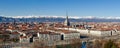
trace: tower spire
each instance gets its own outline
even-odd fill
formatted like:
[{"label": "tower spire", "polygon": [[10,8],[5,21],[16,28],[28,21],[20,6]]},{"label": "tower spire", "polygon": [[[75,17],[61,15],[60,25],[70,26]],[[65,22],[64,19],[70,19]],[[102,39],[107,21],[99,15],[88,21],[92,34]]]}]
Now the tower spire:
[{"label": "tower spire", "polygon": [[70,23],[68,17],[68,12],[66,10],[66,19],[64,23],[65,26],[70,26]]},{"label": "tower spire", "polygon": [[68,12],[66,10],[66,18],[68,22]]},{"label": "tower spire", "polygon": [[68,16],[68,13],[66,9],[66,16]]}]

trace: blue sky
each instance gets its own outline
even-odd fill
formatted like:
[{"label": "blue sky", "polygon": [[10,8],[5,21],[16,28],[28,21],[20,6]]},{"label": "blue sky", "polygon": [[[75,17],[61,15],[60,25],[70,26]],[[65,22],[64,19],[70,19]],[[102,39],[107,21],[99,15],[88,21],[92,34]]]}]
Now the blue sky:
[{"label": "blue sky", "polygon": [[66,12],[66,10],[67,10],[70,16],[120,16],[120,0],[0,0],[0,15],[11,16],[20,16],[35,15],[54,15],[61,16],[65,16]]}]

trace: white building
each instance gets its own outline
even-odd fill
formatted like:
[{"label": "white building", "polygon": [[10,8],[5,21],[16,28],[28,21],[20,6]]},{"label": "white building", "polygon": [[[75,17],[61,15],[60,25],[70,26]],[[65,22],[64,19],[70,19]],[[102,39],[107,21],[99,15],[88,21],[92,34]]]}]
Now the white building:
[{"label": "white building", "polygon": [[[114,30],[106,31],[98,30],[94,30],[82,29],[69,28],[69,30],[73,31],[77,31],[78,32],[82,35],[82,34],[85,35],[89,35],[101,37],[110,36],[116,35],[120,34],[120,31]],[[68,28],[56,28],[59,29],[63,29],[68,30]]]},{"label": "white building", "polygon": [[70,32],[66,33],[61,33],[62,37],[61,35],[62,40],[75,39],[79,39],[80,37],[80,33],[78,32]]},{"label": "white building", "polygon": [[59,33],[49,32],[41,32],[37,33],[40,40],[45,40],[52,41],[56,41],[61,40],[61,35]]}]

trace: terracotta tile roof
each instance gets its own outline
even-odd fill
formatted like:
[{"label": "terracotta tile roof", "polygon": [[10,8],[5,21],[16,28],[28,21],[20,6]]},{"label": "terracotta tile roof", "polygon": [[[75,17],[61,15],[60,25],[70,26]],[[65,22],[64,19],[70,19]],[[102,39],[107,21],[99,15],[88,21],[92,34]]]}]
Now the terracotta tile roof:
[{"label": "terracotta tile roof", "polygon": [[27,36],[22,36],[19,38],[27,38]]},{"label": "terracotta tile roof", "polygon": [[19,34],[21,33],[15,32],[10,33],[13,34]]}]

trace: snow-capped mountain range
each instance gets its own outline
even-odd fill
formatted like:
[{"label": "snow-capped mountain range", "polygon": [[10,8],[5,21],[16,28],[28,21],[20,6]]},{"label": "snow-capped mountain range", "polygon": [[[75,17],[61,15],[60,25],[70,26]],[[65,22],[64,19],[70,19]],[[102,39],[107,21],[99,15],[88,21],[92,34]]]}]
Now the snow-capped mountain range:
[{"label": "snow-capped mountain range", "polygon": [[[40,16],[0,16],[0,22],[15,22],[13,21],[20,22],[63,22],[65,20],[66,16],[49,16],[44,15]],[[88,16],[69,16],[69,20],[72,22],[120,22],[120,17],[102,17]]]},{"label": "snow-capped mountain range", "polygon": [[[12,18],[66,18],[66,16],[49,16],[43,15],[41,16],[3,16],[1,17]],[[99,19],[120,19],[120,15],[119,17],[112,17],[114,16],[110,17],[112,16],[108,17],[101,17],[89,16],[69,16],[69,18],[74,19],[96,19],[94,18]]]}]

